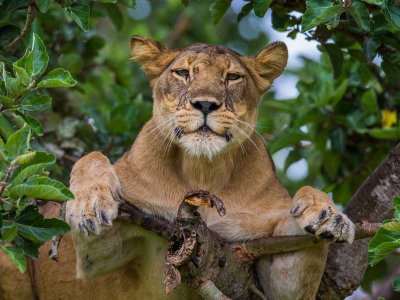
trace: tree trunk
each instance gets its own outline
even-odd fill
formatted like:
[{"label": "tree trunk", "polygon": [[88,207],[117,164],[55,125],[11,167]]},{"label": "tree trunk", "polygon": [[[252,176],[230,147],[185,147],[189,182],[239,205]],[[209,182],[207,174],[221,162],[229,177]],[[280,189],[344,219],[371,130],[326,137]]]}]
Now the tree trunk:
[{"label": "tree trunk", "polygon": [[[393,208],[392,197],[400,195],[400,144],[394,147],[389,155],[376,169],[359,188],[348,204],[344,212],[351,220],[355,223],[365,220],[371,222],[380,222],[393,216]],[[338,299],[342,299],[347,296],[351,295],[361,282],[365,271],[367,267],[368,245],[370,239],[356,240],[352,245],[330,244],[328,259],[317,297],[324,300]]]}]

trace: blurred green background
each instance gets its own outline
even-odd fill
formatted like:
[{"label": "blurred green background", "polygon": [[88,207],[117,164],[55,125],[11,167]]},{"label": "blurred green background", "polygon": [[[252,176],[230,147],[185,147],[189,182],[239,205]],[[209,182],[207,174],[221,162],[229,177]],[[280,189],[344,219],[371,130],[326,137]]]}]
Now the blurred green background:
[{"label": "blurred green background", "polygon": [[[288,43],[290,58],[286,73],[263,98],[259,108],[259,118],[257,130],[265,139],[278,167],[278,175],[292,195],[302,185],[310,185],[328,191],[338,206],[343,207],[361,184],[400,139],[400,130],[398,118],[400,103],[400,55],[399,20],[389,21],[384,9],[399,9],[392,1],[354,1],[359,9],[368,9],[368,20],[356,17],[351,11],[341,11],[341,15],[320,21],[328,24],[329,31],[325,24],[301,34],[301,17],[305,10],[304,1],[279,1],[265,14],[252,10],[254,5],[272,1],[229,1],[133,0],[106,1],[37,1],[34,19],[28,33],[35,32],[44,40],[49,56],[49,69],[61,67],[69,71],[78,84],[72,89],[54,89],[46,91],[53,99],[52,107],[44,112],[34,114],[44,125],[44,135],[34,137],[33,146],[56,154],[57,164],[51,174],[67,184],[72,165],[83,155],[94,150],[100,150],[114,161],[128,149],[145,123],[151,116],[152,103],[150,86],[137,64],[129,60],[129,43],[131,35],[145,35],[161,41],[169,47],[176,48],[193,43],[224,44],[246,55],[253,55],[270,42],[280,38]],[[4,47],[19,35],[25,23],[29,1],[4,1],[0,2],[0,42],[2,49],[0,57],[9,67],[17,57],[21,57],[31,41],[31,34],[26,34],[15,47],[6,51]],[[371,292],[373,278],[393,273],[387,261],[399,261],[395,255],[367,272],[363,290]],[[352,299],[371,299],[362,291]],[[308,1],[321,3],[338,1]],[[344,13],[347,22],[342,24]],[[346,30],[355,35],[344,34]],[[356,36],[363,36],[361,42]],[[292,6],[299,5],[294,11]]]}]

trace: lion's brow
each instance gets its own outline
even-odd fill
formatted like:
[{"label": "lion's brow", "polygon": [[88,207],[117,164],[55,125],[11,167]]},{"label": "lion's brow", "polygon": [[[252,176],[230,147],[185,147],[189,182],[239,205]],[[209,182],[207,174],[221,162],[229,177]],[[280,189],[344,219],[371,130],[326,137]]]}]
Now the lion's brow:
[{"label": "lion's brow", "polygon": [[197,53],[216,54],[226,54],[228,53],[232,55],[238,57],[239,57],[243,56],[239,53],[225,46],[218,45],[200,44],[202,43],[198,44],[195,44],[187,46],[182,49],[184,51],[192,51]]}]

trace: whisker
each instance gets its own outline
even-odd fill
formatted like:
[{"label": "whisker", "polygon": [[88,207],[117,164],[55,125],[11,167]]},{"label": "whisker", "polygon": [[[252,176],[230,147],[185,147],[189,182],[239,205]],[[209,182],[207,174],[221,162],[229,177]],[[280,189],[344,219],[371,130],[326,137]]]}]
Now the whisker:
[{"label": "whisker", "polygon": [[[238,119],[235,120],[245,125],[253,130],[254,130],[255,133],[258,134],[264,143],[264,144],[268,144],[267,143],[264,137],[254,128],[257,126],[250,123],[242,121]],[[265,126],[264,128],[266,128]]]},{"label": "whisker", "polygon": [[259,152],[261,153],[261,151],[257,145],[255,143],[251,137],[241,128],[235,124],[234,123],[234,128],[238,129],[240,133],[248,139],[250,140],[250,141]]},{"label": "whisker", "polygon": [[243,154],[247,155],[247,152],[243,144],[238,137],[232,130],[231,132],[232,134],[237,141],[241,148]]},{"label": "whisker", "polygon": [[170,146],[171,146],[173,141],[174,135],[174,131],[170,131],[167,135],[163,142],[163,143],[167,140],[168,140],[167,144],[163,152],[162,158],[163,157],[167,154],[168,154]]},{"label": "whisker", "polygon": [[156,124],[152,127],[150,131],[145,134],[144,137],[147,137],[151,135],[158,129],[162,127],[168,123],[169,122],[173,120],[173,118],[168,118],[164,120],[163,120],[160,122]]},{"label": "whisker", "polygon": [[234,119],[237,121],[244,124],[250,125],[252,127],[257,128],[255,127],[267,129],[268,127],[255,124],[257,125],[255,125],[248,122],[237,119]]}]

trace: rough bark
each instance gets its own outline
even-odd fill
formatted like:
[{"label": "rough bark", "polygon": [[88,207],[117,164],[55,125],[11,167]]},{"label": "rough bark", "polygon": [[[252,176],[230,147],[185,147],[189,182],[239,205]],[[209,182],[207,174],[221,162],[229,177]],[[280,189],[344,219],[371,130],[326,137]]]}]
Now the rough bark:
[{"label": "rough bark", "polygon": [[[400,143],[392,149],[389,155],[376,169],[360,187],[348,204],[344,211],[352,221],[356,223],[361,221],[378,222],[391,218],[393,213],[393,208],[392,197],[400,195]],[[352,245],[331,244],[330,246],[327,264],[318,294],[318,299],[330,300],[331,299],[342,299],[351,294],[360,284],[367,266],[367,250],[369,239],[356,240]]]},{"label": "rough bark", "polygon": [[[225,214],[225,210],[221,200],[205,191],[192,191],[185,196],[179,209],[176,220],[173,224],[159,216],[150,215],[130,204],[124,202],[120,208],[120,218],[138,225],[154,232],[170,241],[168,252],[166,256],[166,293],[170,292],[183,282],[190,286],[206,299],[266,299],[258,287],[257,280],[252,267],[254,262],[260,257],[264,255],[294,251],[329,241],[325,240],[319,240],[311,235],[297,236],[287,236],[267,237],[249,241],[229,243],[207,228],[197,212],[197,207],[207,205],[211,207],[215,206],[221,215]],[[373,236],[381,223],[362,222],[356,223],[356,239],[360,239]]]}]

